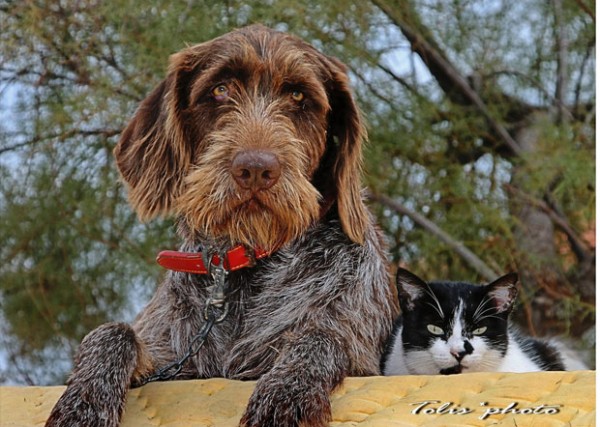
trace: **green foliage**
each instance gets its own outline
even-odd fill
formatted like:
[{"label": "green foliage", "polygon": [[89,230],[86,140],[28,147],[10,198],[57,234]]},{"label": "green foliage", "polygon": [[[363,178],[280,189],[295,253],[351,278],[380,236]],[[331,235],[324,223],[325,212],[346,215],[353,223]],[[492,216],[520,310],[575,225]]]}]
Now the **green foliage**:
[{"label": "green foliage", "polygon": [[[590,231],[595,221],[594,24],[579,2],[562,1],[564,32],[568,40],[566,95],[567,119],[558,124],[555,95],[558,54],[556,46],[557,22],[550,1],[528,0],[521,2],[490,2],[486,0],[369,1],[339,0],[199,1],[134,0],[0,2],[0,119],[0,295],[3,343],[12,368],[0,373],[0,381],[43,383],[60,381],[69,369],[70,356],[85,333],[104,321],[120,319],[130,320],[146,301],[161,274],[152,261],[157,250],[176,246],[176,236],[170,219],[141,225],[129,207],[111,155],[119,134],[141,99],[164,77],[169,55],[188,45],[208,40],[238,26],[257,22],[298,35],[346,63],[369,129],[370,141],[365,153],[366,183],[373,193],[387,195],[422,215],[472,251],[496,272],[534,270],[532,277],[544,277],[547,261],[561,266],[571,297],[562,300],[559,330],[581,335],[593,325],[594,305],[577,291],[583,284],[584,259],[575,255],[562,228],[554,226],[557,259],[537,261],[519,247],[517,207],[538,201],[555,203],[564,223],[578,236]],[[371,204],[389,240],[393,262],[401,262],[425,278],[482,280],[481,274],[431,231],[375,200]],[[490,115],[516,138],[522,130],[538,132],[536,147],[520,157],[511,156],[478,108],[447,91],[429,68],[411,49],[393,13],[385,13],[387,5],[401,16],[413,16],[411,24],[453,64],[486,104]],[[523,305],[531,304],[543,289],[535,283],[524,283]]]}]

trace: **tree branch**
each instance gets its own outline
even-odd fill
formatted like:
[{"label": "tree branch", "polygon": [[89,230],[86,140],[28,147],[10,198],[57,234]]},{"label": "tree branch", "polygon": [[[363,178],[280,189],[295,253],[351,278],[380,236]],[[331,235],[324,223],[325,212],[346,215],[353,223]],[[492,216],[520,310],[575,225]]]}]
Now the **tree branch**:
[{"label": "tree branch", "polygon": [[402,204],[384,195],[369,193],[367,197],[371,200],[379,203],[389,208],[402,215],[405,215],[412,219],[416,224],[435,236],[451,248],[469,265],[479,274],[487,280],[492,281],[498,277],[498,274],[463,244],[455,239],[431,221],[422,215],[409,209]]},{"label": "tree branch", "polygon": [[76,136],[88,137],[91,136],[103,136],[107,138],[120,134],[123,130],[119,129],[92,129],[88,130],[76,129],[72,129],[66,132],[44,135],[39,135],[28,140],[5,147],[0,148],[0,154],[20,149],[29,145],[33,145],[43,141],[46,141],[54,139],[63,140]]},{"label": "tree branch", "polygon": [[532,196],[527,194],[513,185],[505,184],[505,189],[509,192],[521,199],[531,206],[535,207],[545,212],[554,224],[565,233],[569,241],[573,251],[579,262],[591,260],[590,259],[594,256],[587,245],[578,235],[565,218],[558,213],[547,203]]},{"label": "tree branch", "polygon": [[568,83],[567,57],[568,53],[568,41],[564,21],[564,13],[562,0],[552,0],[552,8],[555,22],[554,29],[555,34],[557,74],[554,97],[558,124],[564,124],[568,113],[564,102],[566,98],[566,90]]},{"label": "tree branch", "polygon": [[595,23],[595,14],[593,9],[586,5],[583,1],[584,0],[575,0],[575,2],[584,12],[590,16],[594,23]]},{"label": "tree branch", "polygon": [[422,26],[411,5],[404,0],[372,0],[373,4],[381,10],[402,32],[409,42],[413,51],[419,55],[445,93],[455,102],[474,105],[487,120],[491,128],[499,137],[504,144],[509,147],[513,155],[520,157],[522,153],[522,149],[505,128],[493,117],[486,105],[479,95],[457,69],[435,44],[432,37]]},{"label": "tree branch", "polygon": [[580,98],[581,91],[585,74],[585,69],[589,60],[592,56],[594,50],[595,42],[593,39],[588,43],[585,55],[581,63],[581,66],[579,70],[579,74],[576,80],[575,93],[574,110],[575,112],[579,108]]}]

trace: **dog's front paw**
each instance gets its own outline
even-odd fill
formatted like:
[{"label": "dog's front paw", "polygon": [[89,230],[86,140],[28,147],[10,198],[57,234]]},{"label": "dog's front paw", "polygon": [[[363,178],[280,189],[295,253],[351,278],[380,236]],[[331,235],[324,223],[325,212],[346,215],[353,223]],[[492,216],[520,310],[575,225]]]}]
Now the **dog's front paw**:
[{"label": "dog's front paw", "polygon": [[273,381],[266,377],[259,380],[240,423],[241,427],[327,427],[331,418],[331,409],[328,393],[317,386],[299,382],[289,381],[291,378],[280,378]]},{"label": "dog's front paw", "polygon": [[[54,407],[48,419],[44,427],[115,427],[119,426],[120,414],[122,412],[123,402],[115,397],[106,397],[103,399],[99,394],[91,393],[87,393],[85,388],[80,387],[76,384],[68,387]],[[106,393],[110,396],[115,396],[117,393]]]}]

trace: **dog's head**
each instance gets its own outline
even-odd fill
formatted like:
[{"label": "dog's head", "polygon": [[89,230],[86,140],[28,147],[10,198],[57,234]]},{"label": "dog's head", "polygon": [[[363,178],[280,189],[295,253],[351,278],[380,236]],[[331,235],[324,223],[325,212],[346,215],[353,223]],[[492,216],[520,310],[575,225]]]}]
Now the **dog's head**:
[{"label": "dog's head", "polygon": [[171,57],[167,76],[151,94],[142,102],[114,151],[118,167],[129,188],[129,200],[143,220],[171,212],[182,217],[191,231],[205,236],[272,250],[299,236],[331,208],[336,208],[344,230],[351,240],[362,243],[368,218],[360,193],[361,146],[365,133],[359,112],[351,94],[345,68],[338,60],[324,55],[298,38],[259,26],[251,26],[224,35],[211,41],[187,48]]}]

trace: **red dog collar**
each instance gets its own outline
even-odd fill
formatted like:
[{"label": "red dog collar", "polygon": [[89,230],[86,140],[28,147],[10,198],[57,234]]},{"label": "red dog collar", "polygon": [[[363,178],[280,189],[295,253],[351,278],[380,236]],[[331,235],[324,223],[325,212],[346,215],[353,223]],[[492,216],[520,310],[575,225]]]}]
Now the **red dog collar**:
[{"label": "red dog collar", "polygon": [[[183,252],[166,250],[159,253],[157,257],[158,264],[165,268],[176,271],[189,273],[202,274],[207,274],[208,271],[203,260],[203,254],[194,252]],[[242,268],[254,266],[254,260],[266,257],[268,253],[260,249],[254,249],[254,254],[249,255],[244,246],[240,245],[226,252],[222,265],[228,271],[235,271]],[[215,254],[212,258],[211,263],[216,266],[221,265],[221,257]]]}]

